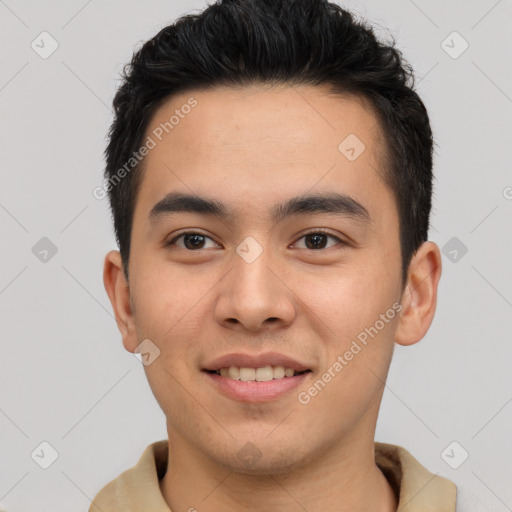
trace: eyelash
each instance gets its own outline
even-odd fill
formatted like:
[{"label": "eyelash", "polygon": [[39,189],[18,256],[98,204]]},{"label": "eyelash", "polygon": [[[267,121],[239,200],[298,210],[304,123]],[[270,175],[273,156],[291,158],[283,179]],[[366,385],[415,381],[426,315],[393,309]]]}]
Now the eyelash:
[{"label": "eyelash", "polygon": [[[327,231],[321,229],[317,229],[306,233],[301,236],[297,241],[309,235],[320,234],[324,235],[337,241],[338,243],[337,245],[345,246],[349,244],[348,243],[333,235]],[[208,239],[213,240],[212,238],[202,233],[193,231],[191,231],[182,233],[171,240],[165,244],[165,247],[170,247],[174,245],[179,239],[187,235],[199,235],[205,238],[210,238]],[[322,249],[310,249],[310,251],[322,251],[327,250],[324,248]],[[198,252],[202,249],[190,250],[185,248],[189,252]]]}]

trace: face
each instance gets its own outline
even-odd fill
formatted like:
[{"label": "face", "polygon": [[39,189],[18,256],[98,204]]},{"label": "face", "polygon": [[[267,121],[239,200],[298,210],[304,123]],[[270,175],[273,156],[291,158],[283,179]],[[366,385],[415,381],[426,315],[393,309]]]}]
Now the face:
[{"label": "face", "polygon": [[[170,98],[155,114],[146,133],[156,144],[148,153],[134,213],[129,269],[130,327],[122,331],[125,347],[132,352],[146,338],[160,350],[158,357],[144,367],[153,392],[167,418],[169,434],[177,444],[230,468],[248,472],[290,471],[321,456],[326,457],[366,439],[372,439],[385,378],[391,359],[401,299],[401,263],[398,214],[393,194],[382,178],[383,137],[370,105],[358,97],[332,95],[320,87],[255,87],[240,89],[218,88],[207,91],[191,91]],[[179,198],[176,194],[191,195],[196,201]]]}]

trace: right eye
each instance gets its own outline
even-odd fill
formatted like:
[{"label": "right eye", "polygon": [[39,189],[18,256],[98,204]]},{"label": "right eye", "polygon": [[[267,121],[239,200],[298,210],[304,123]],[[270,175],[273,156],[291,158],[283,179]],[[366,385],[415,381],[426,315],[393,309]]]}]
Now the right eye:
[{"label": "right eye", "polygon": [[[206,241],[209,240],[213,243],[213,247],[219,247],[210,237],[198,232],[186,232],[179,235],[173,238],[172,240],[165,244],[165,247],[168,248],[172,246],[176,246],[182,249],[193,251],[205,248]],[[180,241],[183,243],[178,243]]]}]

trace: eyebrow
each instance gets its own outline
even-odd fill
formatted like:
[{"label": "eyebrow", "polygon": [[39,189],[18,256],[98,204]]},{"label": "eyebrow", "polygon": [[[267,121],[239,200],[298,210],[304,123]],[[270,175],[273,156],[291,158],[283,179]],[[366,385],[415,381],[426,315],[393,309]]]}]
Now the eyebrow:
[{"label": "eyebrow", "polygon": [[[332,192],[299,196],[287,200],[274,206],[271,211],[272,222],[278,223],[286,218],[300,215],[317,214],[332,214],[350,218],[362,222],[372,222],[370,214],[364,206],[348,195]],[[160,218],[176,212],[188,212],[217,217],[221,219],[238,218],[237,214],[231,213],[224,204],[216,200],[195,195],[177,192],[171,192],[153,206],[148,216],[148,221],[155,221]]]}]

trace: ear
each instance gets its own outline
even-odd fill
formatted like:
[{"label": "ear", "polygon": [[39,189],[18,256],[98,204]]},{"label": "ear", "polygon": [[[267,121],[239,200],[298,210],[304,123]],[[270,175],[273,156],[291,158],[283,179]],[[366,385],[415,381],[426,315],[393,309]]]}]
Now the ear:
[{"label": "ear", "polygon": [[127,351],[132,352],[135,350],[138,344],[130,296],[129,286],[126,280],[123,270],[121,255],[119,251],[111,251],[105,256],[103,275],[103,282],[113,308],[117,325],[123,339],[123,344]]},{"label": "ear", "polygon": [[438,285],[441,275],[442,269],[441,254],[438,246],[433,242],[427,241],[420,246],[414,255],[409,266],[407,283],[402,298],[402,309],[395,335],[395,342],[401,345],[411,345],[421,340],[427,332],[432,322],[436,310]]}]

